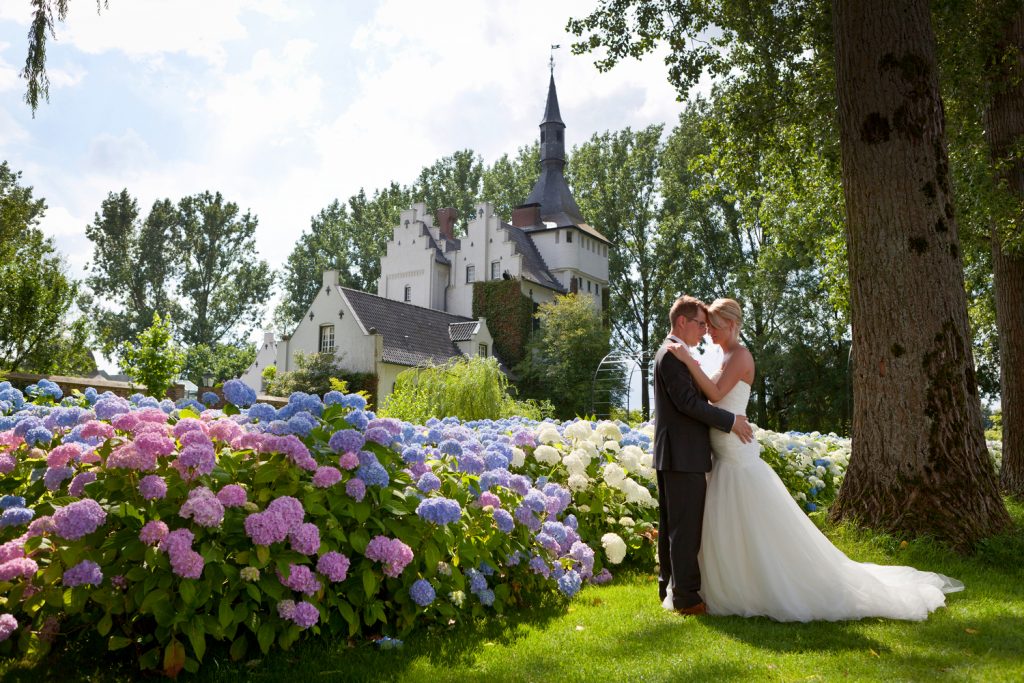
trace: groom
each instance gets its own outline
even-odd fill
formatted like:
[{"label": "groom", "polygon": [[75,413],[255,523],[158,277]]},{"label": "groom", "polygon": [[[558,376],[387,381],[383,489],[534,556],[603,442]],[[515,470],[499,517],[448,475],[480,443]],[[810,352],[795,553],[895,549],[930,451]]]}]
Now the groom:
[{"label": "groom", "polygon": [[707,482],[705,474],[711,470],[710,425],[724,432],[733,431],[744,443],[753,440],[752,430],[745,416],[737,416],[709,404],[684,364],[666,350],[669,343],[682,343],[689,347],[697,346],[707,329],[706,307],[700,300],[684,295],[675,301],[669,312],[671,333],[656,354],[654,376],[655,410],[654,466],[657,471],[660,519],[658,541],[658,552],[660,568],[659,593],[663,602],[671,581],[674,607],[680,614],[699,615],[707,611],[699,594],[701,579],[698,562]]}]

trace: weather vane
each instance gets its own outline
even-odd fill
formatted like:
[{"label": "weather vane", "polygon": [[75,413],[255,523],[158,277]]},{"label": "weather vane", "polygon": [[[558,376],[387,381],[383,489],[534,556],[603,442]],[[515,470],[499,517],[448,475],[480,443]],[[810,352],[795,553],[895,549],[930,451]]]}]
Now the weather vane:
[{"label": "weather vane", "polygon": [[561,45],[555,44],[551,44],[551,53],[549,61],[550,69],[552,77],[553,76],[554,60],[554,50],[559,49]]}]

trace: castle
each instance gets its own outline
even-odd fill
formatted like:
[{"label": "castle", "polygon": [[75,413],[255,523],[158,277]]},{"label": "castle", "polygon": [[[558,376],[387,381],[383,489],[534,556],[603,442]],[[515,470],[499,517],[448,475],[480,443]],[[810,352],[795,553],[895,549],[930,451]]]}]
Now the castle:
[{"label": "castle", "polygon": [[432,216],[424,204],[416,204],[402,212],[382,259],[376,295],[339,286],[337,271],[324,271],[322,287],[295,330],[274,345],[266,339],[261,356],[242,379],[259,390],[259,374],[272,357],[279,371],[295,370],[295,353],[329,352],[340,355],[339,365],[353,372],[373,372],[377,377],[377,402],[392,391],[397,374],[410,367],[473,355],[493,356],[493,340],[485,319],[472,318],[473,283],[494,279],[518,280],[522,293],[537,305],[569,292],[588,297],[599,312],[607,306],[609,240],[585,221],[565,179],[565,125],[561,118],[553,74],[540,129],[540,175],[531,193],[506,222],[489,202],[478,203],[463,236],[454,235],[455,209],[441,208]]}]

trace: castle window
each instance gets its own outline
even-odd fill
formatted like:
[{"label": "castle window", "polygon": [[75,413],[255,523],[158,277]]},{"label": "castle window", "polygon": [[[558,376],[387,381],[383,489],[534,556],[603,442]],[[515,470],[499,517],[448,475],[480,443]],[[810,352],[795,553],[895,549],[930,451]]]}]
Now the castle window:
[{"label": "castle window", "polygon": [[546,135],[544,131],[541,131],[540,138],[541,143],[544,143],[546,140]]},{"label": "castle window", "polygon": [[475,282],[475,265],[466,265],[466,278],[465,283],[471,283]]},{"label": "castle window", "polygon": [[588,293],[591,292],[591,281],[587,280],[587,289]]},{"label": "castle window", "polygon": [[405,285],[404,290],[404,302],[411,302],[411,291],[412,289],[410,285]]},{"label": "castle window", "polygon": [[483,357],[488,357],[488,348],[487,344],[482,344],[482,343],[478,345],[478,356]]},{"label": "castle window", "polygon": [[556,139],[559,143],[563,141],[563,133],[561,130],[557,130],[559,131],[556,131]]},{"label": "castle window", "polygon": [[572,243],[572,233],[570,229],[568,232],[567,230],[566,241],[568,243]]},{"label": "castle window", "polygon": [[490,279],[495,280],[501,278],[500,261],[491,261],[491,268]]},{"label": "castle window", "polygon": [[320,353],[334,353],[334,325],[321,325],[319,329],[319,343],[318,347]]},{"label": "castle window", "polygon": [[559,242],[559,232],[561,231],[556,230],[555,233],[555,243],[558,244]]}]

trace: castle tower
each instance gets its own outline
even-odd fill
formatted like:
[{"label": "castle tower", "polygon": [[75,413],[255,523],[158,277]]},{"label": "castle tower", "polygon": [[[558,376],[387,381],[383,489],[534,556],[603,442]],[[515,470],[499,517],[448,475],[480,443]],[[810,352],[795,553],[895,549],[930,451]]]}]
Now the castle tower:
[{"label": "castle tower", "polygon": [[585,223],[580,210],[572,195],[564,176],[564,168],[566,163],[564,133],[566,127],[560,115],[555,84],[552,73],[543,119],[540,125],[540,142],[541,172],[537,182],[523,205],[539,204],[541,220],[559,227]]}]

